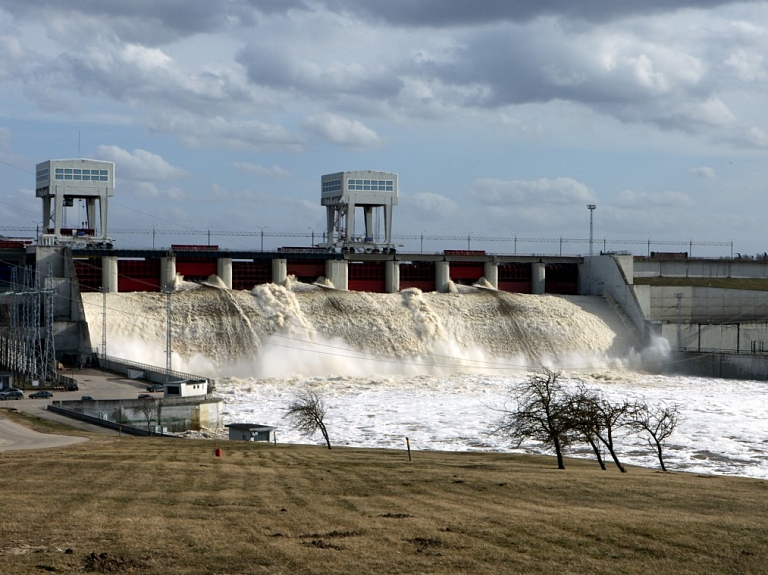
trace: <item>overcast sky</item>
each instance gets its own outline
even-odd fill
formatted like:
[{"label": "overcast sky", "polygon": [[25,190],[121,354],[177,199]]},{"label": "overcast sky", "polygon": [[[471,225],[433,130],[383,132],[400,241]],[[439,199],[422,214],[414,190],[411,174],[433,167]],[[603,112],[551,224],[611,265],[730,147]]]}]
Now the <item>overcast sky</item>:
[{"label": "overcast sky", "polygon": [[[662,0],[363,0],[66,0],[4,0],[0,5],[0,167],[3,178],[0,226],[32,225],[41,219],[41,203],[34,195],[34,165],[48,159],[85,157],[115,161],[118,186],[109,210],[112,229],[211,229],[217,244],[231,248],[259,246],[254,238],[215,238],[216,231],[322,232],[325,222],[320,202],[320,175],[363,168],[399,173],[401,200],[395,211],[394,235],[588,238],[590,202],[595,204],[594,235],[599,246],[645,253],[643,245],[610,245],[610,240],[733,242],[735,253],[768,252],[768,161],[768,1]],[[511,253],[513,243],[476,241],[470,247]],[[119,236],[118,247],[147,245],[151,235]],[[694,247],[694,255],[729,255],[729,247]],[[299,239],[268,238],[267,246],[295,245]],[[586,252],[586,244],[565,245],[564,253]],[[684,252],[689,248],[658,245],[651,249]],[[463,246],[433,242],[426,249]],[[535,250],[521,242],[517,251]]]}]

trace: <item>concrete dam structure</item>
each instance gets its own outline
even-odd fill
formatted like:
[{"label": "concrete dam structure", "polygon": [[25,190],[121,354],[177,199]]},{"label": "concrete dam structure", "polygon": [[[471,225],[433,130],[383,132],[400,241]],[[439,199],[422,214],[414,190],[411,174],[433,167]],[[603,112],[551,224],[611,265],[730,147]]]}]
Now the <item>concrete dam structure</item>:
[{"label": "concrete dam structure", "polygon": [[[401,253],[392,241],[393,212],[398,203],[398,174],[366,170],[333,173],[321,177],[321,204],[326,209],[328,227],[321,242],[307,247],[286,247],[270,250],[223,250],[214,245],[172,245],[170,249],[115,250],[107,228],[108,201],[114,195],[115,167],[110,163],[80,160],[51,160],[37,165],[36,192],[43,202],[44,231],[33,241],[0,241],[0,305],[4,307],[0,328],[0,361],[7,369],[20,370],[33,378],[49,378],[60,359],[84,363],[97,347],[104,349],[121,333],[111,331],[107,302],[133,301],[150,316],[163,312],[166,317],[163,329],[152,323],[152,346],[176,352],[187,346],[184,362],[194,355],[194,345],[181,339],[171,345],[170,327],[181,303],[195,300],[200,310],[189,313],[188,322],[205,331],[206,322],[194,323],[195,312],[225,331],[212,331],[234,345],[233,333],[246,342],[245,350],[258,350],[263,336],[273,336],[280,330],[262,323],[262,314],[271,314],[267,303],[246,314],[256,294],[270,293],[276,302],[294,297],[303,329],[316,329],[319,320],[325,336],[339,339],[356,352],[371,354],[375,350],[361,343],[378,330],[385,354],[402,357],[410,352],[399,347],[399,339],[411,342],[411,351],[433,353],[433,349],[405,332],[442,334],[440,344],[461,354],[474,346],[496,357],[523,357],[527,366],[549,357],[599,353],[608,360],[621,358],[663,340],[682,356],[660,367],[691,368],[715,375],[768,378],[768,260],[692,259],[685,254],[664,253],[638,257],[623,253],[577,256],[541,254],[493,254],[478,250],[444,250],[441,254]],[[85,201],[86,219],[77,227],[66,227],[66,211]],[[205,310],[210,304],[226,315],[236,309],[239,319],[223,327]],[[379,211],[384,214],[384,236],[379,238],[372,219]],[[363,236],[355,229],[355,209],[363,209]],[[207,284],[208,298],[181,293]],[[397,315],[416,301],[417,319]],[[307,310],[337,310],[320,320]],[[578,330],[590,331],[598,343],[596,349]],[[429,328],[419,314],[438,319]],[[605,325],[612,336],[595,336]],[[496,333],[498,341],[487,340],[483,333]],[[130,323],[120,323],[122,331],[131,332]],[[327,317],[336,318],[340,326],[333,327]],[[369,323],[381,315],[391,319]]]}]

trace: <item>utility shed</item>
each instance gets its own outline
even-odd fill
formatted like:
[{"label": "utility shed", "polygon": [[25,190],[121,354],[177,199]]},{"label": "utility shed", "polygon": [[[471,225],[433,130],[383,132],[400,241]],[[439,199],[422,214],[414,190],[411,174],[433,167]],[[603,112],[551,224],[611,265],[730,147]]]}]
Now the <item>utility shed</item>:
[{"label": "utility shed", "polygon": [[208,384],[207,380],[189,380],[183,381],[169,382],[165,384],[165,397],[186,397],[203,396],[207,394],[208,390]]},{"label": "utility shed", "polygon": [[262,441],[271,442],[275,440],[275,427],[258,424],[246,423],[235,423],[225,426],[229,428],[229,440]]}]

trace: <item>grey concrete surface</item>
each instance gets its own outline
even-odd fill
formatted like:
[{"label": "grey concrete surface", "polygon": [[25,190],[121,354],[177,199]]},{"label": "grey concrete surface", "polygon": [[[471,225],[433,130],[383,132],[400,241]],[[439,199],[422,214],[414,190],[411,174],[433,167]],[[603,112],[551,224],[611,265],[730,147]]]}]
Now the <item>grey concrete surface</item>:
[{"label": "grey concrete surface", "polygon": [[[78,383],[79,391],[53,391],[53,399],[29,399],[28,395],[34,390],[24,390],[25,398],[20,400],[0,401],[0,409],[5,408],[15,409],[34,416],[62,423],[74,428],[90,432],[111,435],[119,435],[115,431],[75,420],[46,410],[46,406],[52,401],[61,400],[78,400],[84,395],[88,395],[96,399],[136,399],[140,393],[146,393],[146,382],[129,379],[113,374],[87,368],[64,371],[65,375],[75,378]],[[162,393],[156,393],[157,397],[162,397]],[[0,430],[0,441],[2,438],[2,430]]]},{"label": "grey concrete surface", "polygon": [[41,449],[59,447],[88,441],[87,437],[68,436],[40,433],[10,421],[0,415],[0,451],[36,449]]}]

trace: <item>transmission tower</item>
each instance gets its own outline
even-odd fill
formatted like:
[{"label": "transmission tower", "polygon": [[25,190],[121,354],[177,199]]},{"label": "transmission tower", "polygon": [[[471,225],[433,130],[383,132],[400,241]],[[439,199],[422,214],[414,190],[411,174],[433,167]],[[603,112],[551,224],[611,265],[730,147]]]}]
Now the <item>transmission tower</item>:
[{"label": "transmission tower", "polygon": [[170,375],[172,363],[172,352],[171,317],[171,292],[169,288],[166,292],[166,381],[170,381]]},{"label": "transmission tower", "polygon": [[53,335],[54,307],[54,293],[52,269],[52,265],[49,261],[47,273],[46,284],[45,290],[40,291],[45,303],[44,346],[44,353],[42,357],[43,363],[43,373],[46,380],[53,381],[57,381],[57,364],[55,354],[55,345]]}]

